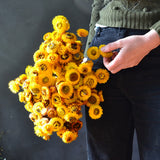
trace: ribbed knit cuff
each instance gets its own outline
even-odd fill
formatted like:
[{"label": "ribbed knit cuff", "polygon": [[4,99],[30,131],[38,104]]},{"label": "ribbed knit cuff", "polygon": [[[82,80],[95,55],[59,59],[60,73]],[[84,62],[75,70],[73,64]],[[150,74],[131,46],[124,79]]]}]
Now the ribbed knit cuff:
[{"label": "ribbed knit cuff", "polygon": [[155,23],[155,24],[150,27],[150,29],[154,29],[159,35],[160,37],[160,19],[159,21]]}]

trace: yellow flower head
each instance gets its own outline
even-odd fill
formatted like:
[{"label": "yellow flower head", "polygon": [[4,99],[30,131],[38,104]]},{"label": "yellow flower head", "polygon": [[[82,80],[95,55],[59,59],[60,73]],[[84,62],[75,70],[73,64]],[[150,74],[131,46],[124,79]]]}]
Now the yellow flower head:
[{"label": "yellow flower head", "polygon": [[87,100],[91,95],[91,90],[88,86],[84,85],[82,86],[80,86],[77,90],[77,94],[79,99],[83,101]]},{"label": "yellow flower head", "polygon": [[76,40],[76,43],[80,45],[81,47],[82,45],[82,41],[78,40]]},{"label": "yellow flower head", "polygon": [[58,86],[61,82],[65,82],[65,77],[61,76],[63,77],[57,78],[56,85],[57,89],[58,87]]},{"label": "yellow flower head", "polygon": [[25,72],[27,76],[28,76],[32,67],[33,66],[29,65],[25,68]]},{"label": "yellow flower head", "polygon": [[65,77],[66,81],[74,85],[78,83],[80,79],[80,74],[78,70],[76,69],[70,69],[69,71],[68,69],[65,75]]},{"label": "yellow flower head", "polygon": [[57,92],[56,86],[50,86],[49,89],[51,94]]},{"label": "yellow flower head", "polygon": [[44,51],[46,51],[47,45],[51,42],[47,40],[43,42],[42,42],[39,47],[39,50]]},{"label": "yellow flower head", "polygon": [[58,131],[63,127],[64,123],[63,119],[59,117],[53,117],[55,118],[51,118],[49,123],[53,125],[53,131]]},{"label": "yellow flower head", "polygon": [[57,132],[57,137],[58,135],[61,139],[63,135],[63,133],[67,131],[64,126],[63,128],[58,131]]},{"label": "yellow flower head", "polygon": [[95,88],[97,84],[97,79],[95,75],[93,74],[89,74],[87,75],[86,75],[83,82],[84,82],[84,85],[86,85],[90,87],[91,88]]},{"label": "yellow flower head", "polygon": [[64,98],[68,98],[72,96],[73,92],[73,87],[70,83],[66,82],[61,82],[58,86],[58,92],[60,96]]},{"label": "yellow flower head", "polygon": [[80,37],[87,37],[88,35],[88,31],[85,29],[81,29],[81,28],[77,30],[77,35]]},{"label": "yellow flower head", "polygon": [[33,103],[31,102],[27,102],[24,107],[25,107],[25,109],[29,112],[33,112]]},{"label": "yellow flower head", "polygon": [[79,87],[83,85],[83,79],[81,75],[79,82],[73,86],[75,88],[73,89],[78,89]]},{"label": "yellow flower head", "polygon": [[50,135],[44,132],[44,128],[41,126],[35,126],[34,129],[35,134],[39,137],[41,137],[45,140],[49,140],[50,139]]},{"label": "yellow flower head", "polygon": [[33,107],[33,113],[38,114],[36,115],[41,115],[41,112],[43,108],[45,108],[44,104],[42,102],[38,102],[34,104]]},{"label": "yellow flower head", "polygon": [[57,53],[60,55],[65,55],[67,52],[67,47],[62,43],[61,42],[58,48]]},{"label": "yellow flower head", "polygon": [[95,93],[91,93],[91,95],[88,100],[86,105],[89,107],[92,105],[99,105],[100,103],[100,99],[99,95],[98,95]]},{"label": "yellow flower head", "polygon": [[42,126],[48,123],[49,121],[49,119],[45,117],[44,117],[37,119],[34,123],[34,125],[41,126]]},{"label": "yellow flower head", "polygon": [[41,94],[36,94],[38,95],[33,95],[32,97],[32,101],[33,103],[40,102],[41,102],[42,99]]},{"label": "yellow flower head", "polygon": [[74,43],[77,39],[76,35],[75,34],[70,32],[67,32],[62,35],[62,40],[66,43]]},{"label": "yellow flower head", "polygon": [[62,55],[60,55],[60,60],[59,61],[61,64],[65,64],[70,62],[72,59],[72,55],[70,53],[66,53]]},{"label": "yellow flower head", "polygon": [[79,65],[83,60],[84,56],[82,52],[78,52],[80,53],[77,53],[73,55],[73,59],[76,63],[79,62]]},{"label": "yellow flower head", "polygon": [[98,119],[102,116],[103,112],[103,110],[101,106],[99,105],[93,105],[89,107],[89,111],[87,112],[89,112],[89,116],[93,119]]},{"label": "yellow flower head", "polygon": [[100,55],[102,55],[104,57],[108,58],[113,56],[113,52],[103,52],[102,53],[101,48],[105,46],[105,44],[103,44],[99,46],[99,51]]},{"label": "yellow flower head", "polygon": [[77,119],[81,119],[82,117],[83,116],[81,111],[80,110],[77,114]]},{"label": "yellow flower head", "polygon": [[25,93],[23,92],[19,92],[18,94],[19,100],[22,104],[22,102],[25,103],[26,102],[25,95]]},{"label": "yellow flower head", "polygon": [[61,104],[62,103],[61,96],[60,97],[59,93],[55,92],[56,93],[53,93],[51,98],[52,102],[53,105],[57,106]]},{"label": "yellow flower head", "polygon": [[52,21],[53,27],[55,31],[56,29],[56,31],[61,33],[65,32],[70,29],[70,25],[68,19],[65,17],[61,15],[57,15],[59,16],[54,17]]},{"label": "yellow flower head", "polygon": [[102,91],[99,91],[98,93],[100,100],[100,102],[104,102],[103,94]]},{"label": "yellow flower head", "polygon": [[83,126],[83,122],[79,120],[78,121],[72,124],[72,126],[74,130],[74,131],[78,132],[82,127]]},{"label": "yellow flower head", "polygon": [[18,78],[18,83],[21,87],[26,79],[27,81],[27,75],[25,74],[21,74]]},{"label": "yellow flower head", "polygon": [[60,44],[57,44],[53,41],[52,41],[49,43],[48,44],[46,48],[46,50],[49,54],[52,53],[56,53],[58,49],[59,45]]},{"label": "yellow flower head", "polygon": [[75,41],[74,43],[67,43],[67,46],[66,46],[68,50],[68,52],[70,52],[72,54],[76,54],[80,52],[81,46],[79,45],[80,44]]},{"label": "yellow flower head", "polygon": [[65,114],[67,114],[68,111],[66,106],[65,105],[61,105],[57,107],[57,113],[59,117],[63,118]]},{"label": "yellow flower head", "polygon": [[34,95],[41,94],[41,85],[38,84],[34,82],[32,82],[31,84],[30,82],[29,88],[32,94]]},{"label": "yellow flower head", "polygon": [[37,77],[40,71],[37,67],[34,67],[30,68],[28,75],[30,79],[31,76]]},{"label": "yellow flower head", "polygon": [[98,91],[96,89],[92,89],[92,93],[96,93],[97,95]]},{"label": "yellow flower head", "polygon": [[54,129],[53,125],[51,123],[47,123],[42,126],[42,131],[47,135],[52,135],[52,133]]},{"label": "yellow flower head", "polygon": [[45,134],[43,131],[41,126],[34,126],[34,130],[35,134],[39,137],[43,137]]},{"label": "yellow flower head", "polygon": [[35,67],[38,68],[39,71],[42,72],[46,73],[47,72],[51,72],[51,68],[50,64],[48,60],[40,59],[42,60],[40,60],[35,63]]},{"label": "yellow flower head", "polygon": [[55,108],[56,107],[51,107],[47,109],[47,116],[50,118],[56,117],[57,116],[57,112]]},{"label": "yellow flower head", "polygon": [[47,108],[43,108],[41,111],[41,115],[44,117],[45,116],[47,116]]},{"label": "yellow flower head", "polygon": [[72,123],[77,121],[79,118],[78,114],[69,112],[70,113],[65,114],[64,119],[68,122]]},{"label": "yellow flower head", "polygon": [[62,141],[65,143],[70,143],[75,140],[76,140],[76,139],[78,136],[79,135],[75,132],[69,131],[67,131],[63,133],[62,137]]},{"label": "yellow flower head", "polygon": [[65,67],[66,71],[72,69],[77,69],[78,67],[76,63],[74,62],[69,62]]},{"label": "yellow flower head", "polygon": [[97,77],[97,81],[100,83],[106,83],[108,81],[109,77],[109,72],[105,69],[100,69],[102,68],[98,69],[97,69],[95,73],[96,77]]},{"label": "yellow flower head", "polygon": [[70,98],[66,98],[63,100],[66,105],[70,105],[69,104],[74,102],[77,101],[77,95],[76,90],[74,90],[72,96]]},{"label": "yellow flower head", "polygon": [[45,86],[42,86],[41,93],[42,93],[42,97],[44,100],[48,100],[50,97],[51,96],[49,88]]},{"label": "yellow flower head", "polygon": [[48,54],[47,52],[39,50],[38,50],[34,53],[33,58],[35,63],[36,62],[41,59],[46,59],[46,58]]},{"label": "yellow flower head", "polygon": [[78,69],[80,73],[85,75],[91,72],[92,72],[92,70],[93,64],[91,62],[87,61],[88,62],[82,63],[80,64]]},{"label": "yellow flower head", "polygon": [[54,63],[52,66],[52,70],[53,76],[60,78],[58,77],[60,77],[62,72],[62,68],[60,64],[58,63]]},{"label": "yellow flower head", "polygon": [[90,47],[87,51],[87,55],[91,60],[95,60],[99,58],[100,54],[98,47],[94,46]]},{"label": "yellow flower head", "polygon": [[52,74],[50,73],[41,73],[40,75],[39,73],[38,79],[38,83],[42,86],[47,86],[47,87],[53,84],[51,83],[54,83],[54,79],[52,78]]},{"label": "yellow flower head", "polygon": [[39,116],[36,114],[32,112],[32,113],[29,114],[29,118],[32,122],[36,122],[34,121],[38,120]]},{"label": "yellow flower head", "polygon": [[60,57],[59,56],[59,55],[55,53],[52,53],[47,56],[47,60],[52,64],[57,63],[58,62]]},{"label": "yellow flower head", "polygon": [[20,88],[19,84],[14,80],[11,80],[8,84],[10,91],[15,94],[19,92]]},{"label": "yellow flower head", "polygon": [[46,41],[44,40],[48,40],[52,39],[52,33],[51,32],[47,32],[47,33],[43,35],[43,40]]},{"label": "yellow flower head", "polygon": [[50,140],[51,136],[50,138],[50,135],[44,135],[43,138],[42,136],[43,140],[47,140],[45,141]]},{"label": "yellow flower head", "polygon": [[94,64],[92,60],[88,60],[87,62],[84,62],[93,67]]},{"label": "yellow flower head", "polygon": [[81,108],[77,103],[73,103],[71,104],[67,107],[69,112],[73,113],[77,113],[78,114],[81,109]]},{"label": "yellow flower head", "polygon": [[65,121],[64,124],[64,128],[67,130],[72,130],[73,128],[72,127],[72,123]]},{"label": "yellow flower head", "polygon": [[54,41],[61,41],[61,37],[62,33],[60,33],[57,31],[53,31],[52,33],[52,37]]},{"label": "yellow flower head", "polygon": [[37,83],[38,81],[38,76],[40,72],[40,70],[36,67],[32,67],[30,70],[28,77],[28,78],[30,82],[34,82]]},{"label": "yellow flower head", "polygon": [[53,106],[51,102],[51,99],[47,100],[41,99],[41,101],[47,109],[47,107],[52,107]]},{"label": "yellow flower head", "polygon": [[[31,102],[33,97],[33,95],[29,89],[28,89],[24,91],[25,100],[28,102]],[[38,95],[40,95],[39,93]]]},{"label": "yellow flower head", "polygon": [[27,79],[26,79],[23,84],[22,87],[23,90],[28,90],[29,88],[30,81]]}]

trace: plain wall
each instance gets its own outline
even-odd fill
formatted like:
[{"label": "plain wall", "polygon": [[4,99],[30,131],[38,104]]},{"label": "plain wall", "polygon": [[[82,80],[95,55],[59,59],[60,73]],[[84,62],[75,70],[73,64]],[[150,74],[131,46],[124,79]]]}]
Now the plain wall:
[{"label": "plain wall", "polygon": [[[80,130],[78,139],[70,144],[64,144],[60,138],[54,133],[49,141],[45,141],[34,134],[33,125],[28,116],[29,114],[24,108],[24,104],[19,102],[17,93],[16,96],[10,92],[8,88],[8,82],[25,72],[25,67],[28,65],[33,65],[33,54],[38,48],[42,41],[42,38],[44,34],[53,30],[51,20],[58,15],[63,15],[67,17],[70,23],[71,27],[70,31],[75,33],[78,28],[83,28],[88,29],[88,24],[89,24],[92,0],[5,0],[1,0],[0,5],[0,73],[1,77],[0,84],[0,159],[5,160],[87,160],[85,129],[85,120],[83,117],[84,127]],[[134,145],[133,160],[138,160],[137,151],[137,145],[135,140]],[[83,46],[85,46],[86,38],[83,41]],[[83,112],[84,114],[84,107]]]}]

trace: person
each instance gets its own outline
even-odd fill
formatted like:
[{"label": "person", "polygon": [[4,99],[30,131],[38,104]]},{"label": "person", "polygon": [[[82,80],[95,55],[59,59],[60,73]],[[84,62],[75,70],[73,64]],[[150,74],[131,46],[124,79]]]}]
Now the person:
[{"label": "person", "polygon": [[[132,160],[132,149],[134,130],[136,131],[139,151],[140,160],[160,160],[160,5],[159,0],[93,0],[89,33],[86,45],[85,54],[90,46],[99,46],[102,44],[106,44],[101,50],[104,52],[109,52],[113,51],[114,55],[110,58],[105,58],[101,57],[94,61],[93,71],[99,68],[106,68],[110,73],[110,78],[108,82],[97,87],[98,89],[103,91],[104,102],[100,104],[103,108],[103,114],[101,118],[97,120],[93,120],[86,113],[87,143],[88,160]],[[86,112],[88,112],[88,108],[86,106]],[[88,57],[86,53],[84,57]]]}]

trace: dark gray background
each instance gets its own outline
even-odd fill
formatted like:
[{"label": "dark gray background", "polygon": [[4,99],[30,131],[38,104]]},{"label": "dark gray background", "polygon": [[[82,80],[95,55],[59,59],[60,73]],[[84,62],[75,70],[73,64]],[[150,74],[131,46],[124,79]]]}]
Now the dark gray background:
[{"label": "dark gray background", "polygon": [[[87,160],[85,132],[85,122],[83,117],[84,127],[80,130],[78,139],[70,144],[65,144],[54,133],[50,141],[45,141],[35,135],[33,129],[33,124],[28,117],[28,112],[24,109],[24,105],[18,101],[18,96],[11,93],[8,89],[8,82],[23,73],[27,65],[33,65],[33,54],[38,48],[42,41],[42,37],[45,33],[53,30],[51,22],[53,17],[60,14],[65,16],[69,19],[71,26],[70,32],[74,32],[79,28],[83,28],[88,29],[92,0],[1,0],[0,3],[0,70],[1,79],[0,84],[0,159],[15,160],[83,160]],[[134,143],[134,149],[133,160],[138,160],[136,140]]]}]

